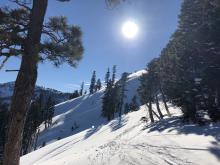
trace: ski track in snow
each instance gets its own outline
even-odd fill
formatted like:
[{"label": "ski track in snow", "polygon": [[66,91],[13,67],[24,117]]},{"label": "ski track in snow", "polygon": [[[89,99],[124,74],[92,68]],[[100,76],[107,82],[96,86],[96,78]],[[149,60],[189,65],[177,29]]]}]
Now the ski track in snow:
[{"label": "ski track in snow", "polygon": [[[128,139],[121,139],[121,137],[126,136],[126,133],[131,131],[140,125],[140,123],[128,129],[127,129],[120,134],[110,142],[101,146],[97,147],[100,149],[95,155],[89,155],[88,158],[91,162],[91,165],[97,165],[95,164],[106,165],[110,165],[111,163],[115,156],[119,160],[118,165],[122,164],[129,165],[146,165],[146,163],[150,165],[156,165],[161,164],[162,161],[164,163],[162,164],[177,165],[194,165],[194,163],[184,159],[179,159],[180,155],[176,155],[174,151],[180,149],[181,151],[181,146],[177,145],[174,141],[166,137],[166,141],[167,140],[171,142],[171,144],[176,144],[171,147],[165,146],[155,146],[148,143],[132,143],[133,139],[134,138]],[[112,164],[115,164],[116,165],[116,161]],[[158,135],[161,136],[165,136],[163,135]],[[170,150],[170,149],[174,149],[175,150]]]}]

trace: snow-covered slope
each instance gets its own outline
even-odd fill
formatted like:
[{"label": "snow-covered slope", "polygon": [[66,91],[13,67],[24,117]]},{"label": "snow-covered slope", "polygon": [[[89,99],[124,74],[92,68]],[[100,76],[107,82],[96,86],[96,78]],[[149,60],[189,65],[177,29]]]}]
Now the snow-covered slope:
[{"label": "snow-covered slope", "polygon": [[[40,135],[38,139],[38,148],[44,143],[48,144],[55,141],[69,136],[93,127],[97,128],[101,125],[106,124],[106,119],[101,116],[102,102],[102,97],[104,93],[104,89],[103,89],[92,95],[85,95],[81,97],[61,103],[55,106],[55,114],[53,118],[52,126],[46,130],[43,124],[40,127]],[[129,75],[128,80],[126,84],[126,89],[127,89],[126,93],[127,99],[126,97],[125,102],[130,102],[133,96],[137,95],[137,89],[139,86],[139,79],[142,74],[146,73],[145,69]]]},{"label": "snow-covered slope", "polygon": [[[184,125],[179,118],[180,110],[170,105],[170,110],[173,115],[173,118],[166,118],[153,124],[142,122],[141,117],[148,116],[145,105],[141,106],[139,111],[133,112],[111,121],[107,122],[105,118],[101,117],[102,98],[104,89],[92,95],[87,95],[55,105],[55,115],[50,128],[44,129],[43,123],[40,127],[40,134],[38,140],[38,150],[26,155],[21,158],[21,165],[74,165],[72,164],[82,165],[153,165],[151,164],[161,165],[165,164],[180,165],[196,164],[201,165],[220,164],[220,124],[210,125],[203,127],[192,125]],[[134,95],[137,95],[137,89],[139,85],[139,77],[146,71],[140,71],[130,75],[126,85],[127,92],[126,93],[127,97],[125,102],[129,102]],[[161,102],[161,107],[164,114],[163,104]],[[43,142],[47,145],[41,148]]]},{"label": "snow-covered slope", "polygon": [[[80,165],[150,165],[195,165],[216,165],[220,163],[219,156],[220,156],[219,135],[220,130],[219,124],[202,127],[191,125],[187,125],[183,126],[182,122],[177,117],[167,118],[153,124],[147,124],[140,121],[141,116],[146,116],[147,112],[144,106],[142,106],[141,110],[124,115],[120,121],[118,118],[110,122],[105,125],[101,125],[97,127],[87,129],[79,133],[53,143],[22,157],[21,160],[21,165],[71,165],[75,164]],[[178,114],[178,109],[172,108],[172,113]]]}]

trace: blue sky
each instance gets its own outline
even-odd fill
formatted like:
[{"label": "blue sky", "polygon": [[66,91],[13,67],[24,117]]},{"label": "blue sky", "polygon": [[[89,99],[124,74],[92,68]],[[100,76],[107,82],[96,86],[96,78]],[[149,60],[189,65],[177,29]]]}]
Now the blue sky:
[{"label": "blue sky", "polygon": [[[85,50],[83,59],[79,63],[78,68],[72,68],[68,65],[64,65],[57,69],[50,63],[39,64],[39,68],[37,84],[67,92],[72,92],[73,90],[78,88],[82,81],[89,82],[91,77],[92,71],[96,70],[98,78],[104,79],[104,77],[107,67],[112,67],[114,64],[117,65],[117,77],[120,77],[122,72],[131,72],[145,68],[146,64],[153,58],[158,56],[162,48],[165,47],[171,35],[175,30],[177,26],[181,2],[180,0],[171,0],[167,1],[163,0],[129,0],[113,9],[108,9],[105,3],[105,0],[74,0],[65,3],[61,3],[54,0],[49,0],[49,3],[46,17],[62,15],[66,16],[70,24],[80,25],[83,35],[83,43]],[[124,22],[130,19],[134,20],[139,25],[139,34],[135,39],[131,40],[125,39],[121,33],[121,27]],[[14,81],[16,77],[16,73],[5,73],[2,69],[0,72],[0,83],[11,81]],[[12,58],[3,69],[19,69],[20,59],[17,58]],[[0,6],[9,5],[8,0],[0,0]]]}]

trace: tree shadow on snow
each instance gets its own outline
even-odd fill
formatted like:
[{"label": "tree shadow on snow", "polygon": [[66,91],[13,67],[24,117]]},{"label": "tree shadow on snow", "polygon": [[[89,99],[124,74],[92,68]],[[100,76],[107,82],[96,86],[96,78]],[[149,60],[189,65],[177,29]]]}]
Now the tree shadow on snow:
[{"label": "tree shadow on snow", "polygon": [[193,134],[207,136],[211,136],[217,141],[215,141],[211,143],[215,146],[207,149],[213,154],[220,160],[220,124],[218,123],[213,123],[208,125],[200,126],[193,124],[191,124],[183,123],[180,117],[173,117],[171,118],[164,119],[148,125],[143,128],[143,130],[148,130],[148,132],[158,131],[161,132],[166,131],[168,132],[177,131],[177,134]]},{"label": "tree shadow on snow", "polygon": [[84,139],[87,139],[88,138],[97,132],[101,129],[102,125],[100,126],[94,126],[94,128],[91,128],[87,131],[85,137],[84,135]]},{"label": "tree shadow on snow", "polygon": [[117,120],[112,121],[110,125],[110,126],[113,132],[114,131],[115,131],[121,128],[125,125],[126,125],[126,124],[128,120],[127,118],[123,117],[122,118],[118,117]]}]

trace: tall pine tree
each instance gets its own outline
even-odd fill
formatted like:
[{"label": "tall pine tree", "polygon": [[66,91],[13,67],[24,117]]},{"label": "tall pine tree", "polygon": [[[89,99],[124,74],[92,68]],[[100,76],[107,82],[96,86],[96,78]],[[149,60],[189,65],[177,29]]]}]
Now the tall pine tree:
[{"label": "tall pine tree", "polygon": [[96,78],[96,71],[93,71],[92,78],[91,79],[90,86],[89,91],[90,89],[90,94],[93,94],[95,92]]}]

